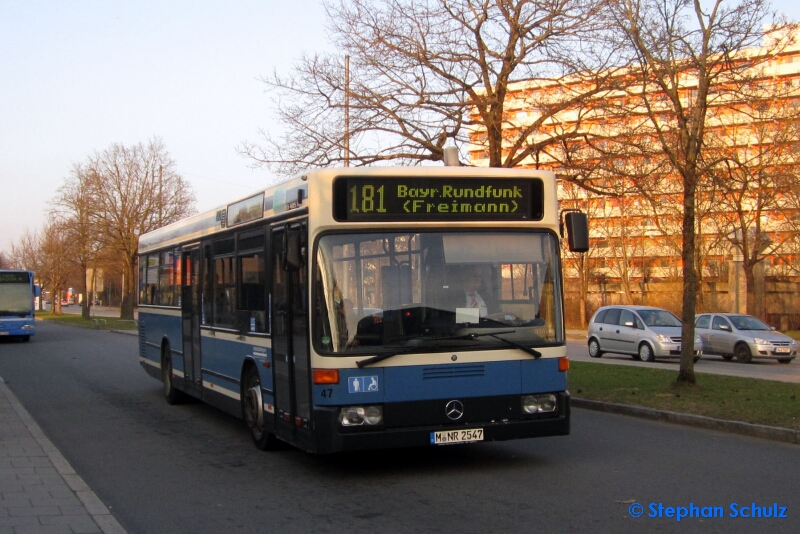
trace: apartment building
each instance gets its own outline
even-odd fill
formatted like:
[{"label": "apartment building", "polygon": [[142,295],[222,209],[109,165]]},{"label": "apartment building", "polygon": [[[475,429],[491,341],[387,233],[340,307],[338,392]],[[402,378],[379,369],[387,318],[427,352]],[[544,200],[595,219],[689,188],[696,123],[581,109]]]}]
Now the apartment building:
[{"label": "apartment building", "polygon": [[[586,92],[587,78],[516,82],[509,87],[503,136],[510,146],[525,132],[527,141],[542,147],[521,164],[554,170],[562,179],[559,190],[562,206],[582,208],[590,217],[592,251],[579,257],[565,253],[564,264],[572,283],[567,284],[568,319],[580,324],[578,301],[586,302],[586,315],[606,303],[643,303],[681,311],[681,238],[683,211],[681,181],[656,138],[676,134],[674,108],[667,95],[653,87],[641,87],[629,73],[619,72],[612,87],[589,98],[562,105],[559,112],[542,121],[543,109],[565,103]],[[695,230],[701,291],[697,312],[708,310],[755,313],[781,329],[800,328],[800,95],[800,43],[774,51],[767,43],[764,47],[745,50],[739,53],[736,80],[723,75],[709,90],[704,149],[703,174],[698,181]],[[485,132],[477,129],[471,132],[470,159],[473,165],[486,165]],[[698,81],[689,71],[680,79],[680,101],[689,106],[697,97]],[[536,124],[534,132],[525,129]]]}]

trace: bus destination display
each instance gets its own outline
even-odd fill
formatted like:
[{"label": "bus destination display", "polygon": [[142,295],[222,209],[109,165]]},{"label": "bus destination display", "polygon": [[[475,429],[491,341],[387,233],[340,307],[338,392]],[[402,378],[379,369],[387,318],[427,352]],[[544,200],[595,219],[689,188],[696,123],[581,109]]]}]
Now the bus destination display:
[{"label": "bus destination display", "polygon": [[460,221],[481,220],[485,221],[540,220],[543,216],[543,183],[538,179],[458,178],[436,177],[432,178],[357,177],[341,177],[334,182],[334,218],[343,222],[386,221],[402,221],[406,220],[425,221]]},{"label": "bus destination display", "polygon": [[2,272],[0,275],[0,283],[30,283],[30,275],[26,272]]}]

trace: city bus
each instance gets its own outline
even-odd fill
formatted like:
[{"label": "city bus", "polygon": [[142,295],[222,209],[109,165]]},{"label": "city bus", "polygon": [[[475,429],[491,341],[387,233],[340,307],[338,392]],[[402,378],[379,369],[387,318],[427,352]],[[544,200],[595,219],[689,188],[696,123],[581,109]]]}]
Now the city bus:
[{"label": "city bus", "polygon": [[[446,166],[318,169],[139,237],[139,355],[142,368],[163,383],[163,393],[170,405],[192,396],[244,420],[258,449],[270,450],[284,442],[313,453],[471,443],[570,434],[570,416],[560,254],[563,234],[570,249],[583,252],[589,247],[586,215],[575,210],[558,211],[556,176],[544,171]],[[462,286],[468,277],[477,281],[482,306],[470,306]]]},{"label": "city bus", "polygon": [[40,296],[40,287],[34,283],[34,273],[26,270],[0,270],[0,336],[18,338],[24,341],[29,341],[31,336],[35,334],[35,313],[34,298]]}]

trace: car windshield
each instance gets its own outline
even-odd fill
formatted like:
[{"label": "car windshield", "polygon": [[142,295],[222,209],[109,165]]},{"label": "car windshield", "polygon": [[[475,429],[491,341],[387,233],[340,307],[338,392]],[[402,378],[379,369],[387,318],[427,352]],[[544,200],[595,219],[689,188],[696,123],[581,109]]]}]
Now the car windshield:
[{"label": "car windshield", "polygon": [[509,341],[530,347],[562,342],[561,288],[556,274],[558,266],[557,238],[550,232],[419,232],[381,233],[328,233],[319,239],[315,250],[313,338],[317,351],[326,354],[359,354],[392,353],[405,348],[431,352],[464,349],[509,347]]},{"label": "car windshield", "polygon": [[673,314],[667,310],[651,309],[638,309],[637,312],[647,326],[656,327],[660,326],[675,327],[681,327],[681,321]]},{"label": "car windshield", "polygon": [[754,317],[745,315],[728,316],[736,329],[741,330],[771,330],[771,328],[760,320]]}]

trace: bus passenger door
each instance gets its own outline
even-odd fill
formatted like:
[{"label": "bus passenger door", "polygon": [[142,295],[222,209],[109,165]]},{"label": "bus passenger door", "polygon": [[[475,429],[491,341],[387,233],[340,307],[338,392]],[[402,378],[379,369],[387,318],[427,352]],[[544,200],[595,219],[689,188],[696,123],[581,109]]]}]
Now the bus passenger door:
[{"label": "bus passenger door", "polygon": [[183,250],[182,255],[181,307],[182,321],[182,338],[185,379],[185,383],[188,393],[196,396],[200,395],[201,364],[200,345],[201,287],[200,271],[200,247]]},{"label": "bus passenger door", "polygon": [[304,448],[310,448],[310,429],[311,406],[308,316],[309,312],[307,240],[307,227],[305,223],[291,223],[273,229],[272,237],[273,273],[272,295],[273,317],[272,347],[273,353],[276,426],[276,434],[285,440]]}]

